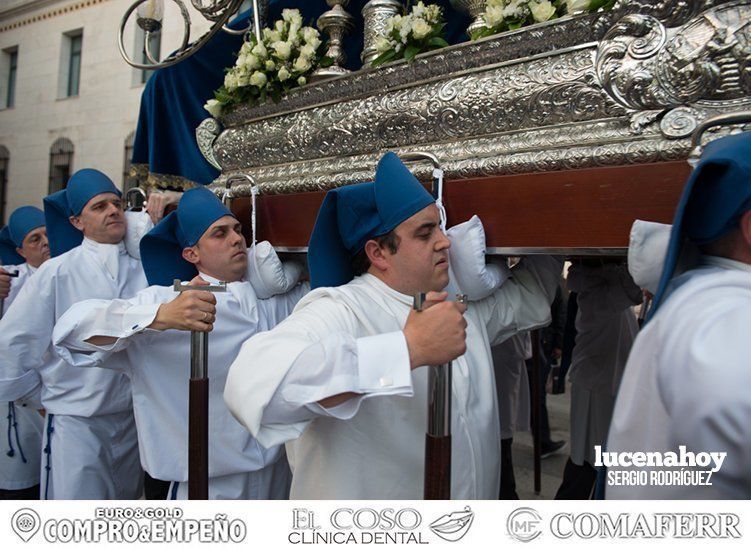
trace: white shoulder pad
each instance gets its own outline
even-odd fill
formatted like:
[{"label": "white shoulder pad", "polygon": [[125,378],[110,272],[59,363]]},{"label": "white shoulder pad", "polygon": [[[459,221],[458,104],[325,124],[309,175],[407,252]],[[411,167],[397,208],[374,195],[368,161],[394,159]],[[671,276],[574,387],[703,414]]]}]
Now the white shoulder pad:
[{"label": "white shoulder pad", "polygon": [[478,301],[488,296],[502,285],[510,276],[510,269],[501,265],[485,263],[486,242],[484,230],[481,220],[475,215],[469,220],[448,229],[447,234],[451,242],[451,247],[449,251],[450,265],[456,284],[462,293],[466,294],[469,300]]},{"label": "white shoulder pad", "polygon": [[653,294],[657,291],[669,242],[672,225],[636,220],[632,226],[628,251],[628,269],[631,276],[637,285]]},{"label": "white shoulder pad", "polygon": [[124,241],[128,255],[136,259],[140,260],[140,240],[145,234],[153,228],[153,223],[147,212],[143,211],[139,212],[131,211],[125,211],[127,229]]},{"label": "white shoulder pad", "polygon": [[246,279],[251,283],[259,299],[267,299],[275,295],[286,293],[290,290],[299,282],[303,269],[301,265],[293,261],[282,262],[269,242],[264,241],[248,248],[248,267]]}]

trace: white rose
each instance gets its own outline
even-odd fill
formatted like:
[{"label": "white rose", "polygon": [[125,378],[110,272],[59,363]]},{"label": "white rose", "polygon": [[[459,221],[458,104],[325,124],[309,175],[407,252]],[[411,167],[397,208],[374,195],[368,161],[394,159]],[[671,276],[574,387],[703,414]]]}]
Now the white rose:
[{"label": "white rose", "polygon": [[281,33],[275,30],[271,30],[264,27],[264,39],[270,43],[275,42],[281,40]]},{"label": "white rose", "polygon": [[413,35],[415,39],[420,40],[426,37],[432,31],[432,27],[423,19],[418,18],[413,21],[412,28]]},{"label": "white rose", "polygon": [[314,47],[310,45],[306,45],[301,48],[300,49],[300,54],[305,56],[306,57],[311,58],[315,56],[316,51]]},{"label": "white rose", "polygon": [[403,23],[404,17],[398,14],[389,18],[386,22],[385,29],[386,27],[386,33],[389,34],[394,30],[399,31],[401,30]]},{"label": "white rose", "polygon": [[590,7],[590,0],[566,0],[567,10],[568,14],[573,14],[584,11],[588,11]]},{"label": "white rose", "polygon": [[383,53],[389,50],[393,47],[390,40],[386,38],[381,36],[382,37],[378,37],[374,45],[375,48],[378,53]]},{"label": "white rose", "polygon": [[303,76],[300,76],[297,80],[298,85],[302,86],[306,84],[307,83],[307,79]]},{"label": "white rose", "polygon": [[532,1],[529,5],[533,17],[536,22],[542,22],[550,20],[556,14],[556,9],[550,1]]},{"label": "white rose", "polygon": [[426,7],[422,1],[419,1],[412,9],[412,14],[416,17],[423,17],[426,11]]},{"label": "white rose", "polygon": [[204,105],[204,109],[209,112],[212,117],[217,118],[221,115],[222,109],[222,103],[215,99],[211,99]]},{"label": "white rose", "polygon": [[505,18],[523,18],[526,6],[521,5],[519,0],[516,0],[509,3],[503,10],[503,14]]},{"label": "white rose", "polygon": [[308,43],[319,39],[320,36],[318,31],[314,27],[305,26],[301,30],[304,40]]},{"label": "white rose", "polygon": [[271,48],[275,51],[277,56],[281,59],[286,60],[290,58],[291,52],[291,45],[286,42],[278,41],[271,44]]},{"label": "white rose", "polygon": [[276,69],[276,63],[272,60],[267,60],[265,64],[265,67],[266,71],[272,71]]},{"label": "white rose", "polygon": [[282,83],[291,77],[291,74],[287,68],[283,66],[279,70],[278,74],[278,78]]},{"label": "white rose", "polygon": [[503,22],[504,18],[503,13],[503,8],[499,6],[487,7],[484,15],[485,25],[491,28],[495,27],[499,25]]},{"label": "white rose", "polygon": [[409,35],[412,30],[412,22],[413,24],[412,17],[408,16],[403,18],[399,32],[402,43],[406,44],[408,40]]},{"label": "white rose", "polygon": [[284,9],[282,12],[282,19],[287,22],[291,23],[295,23],[302,24],[302,17],[298,9]]},{"label": "white rose", "polygon": [[285,30],[285,25],[284,21],[278,19],[275,23],[274,28],[277,32],[281,33]]},{"label": "white rose", "polygon": [[424,17],[430,24],[434,24],[438,23],[440,19],[441,13],[440,6],[432,4],[426,7]]},{"label": "white rose", "polygon": [[290,28],[287,36],[291,39],[294,39],[299,42],[300,38],[301,23],[295,22],[290,24]]},{"label": "white rose", "polygon": [[265,85],[267,81],[267,77],[265,73],[259,71],[255,71],[250,77],[250,84],[257,87],[261,88]]},{"label": "white rose", "polygon": [[264,60],[268,57],[268,53],[266,48],[264,44],[260,43],[255,45],[252,50],[252,53],[257,56],[260,60]]},{"label": "white rose", "polygon": [[310,61],[307,57],[301,56],[295,60],[293,67],[298,72],[303,73],[309,70],[312,66]]},{"label": "white rose", "polygon": [[260,67],[260,61],[253,53],[243,56],[243,61],[242,65],[251,71]]},{"label": "white rose", "polygon": [[234,71],[230,71],[225,74],[224,83],[225,88],[229,91],[233,91],[239,87],[239,84],[237,76]]},{"label": "white rose", "polygon": [[247,71],[242,71],[236,75],[238,87],[242,87],[247,86],[250,84],[250,75]]}]

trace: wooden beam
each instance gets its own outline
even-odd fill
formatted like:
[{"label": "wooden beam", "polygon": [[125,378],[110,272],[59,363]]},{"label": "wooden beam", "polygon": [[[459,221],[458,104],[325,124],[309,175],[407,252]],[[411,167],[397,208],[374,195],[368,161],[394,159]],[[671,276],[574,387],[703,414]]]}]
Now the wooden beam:
[{"label": "wooden beam", "polygon": [[[671,223],[677,202],[691,169],[685,161],[597,168],[559,172],[535,173],[450,181],[446,182],[444,199],[450,225],[465,221],[476,213],[484,221],[488,247],[521,248],[624,248],[628,245],[629,230],[634,219]],[[276,246],[296,248],[307,245],[324,192],[257,197],[258,210],[257,227],[259,240],[269,240]],[[243,223],[248,240],[250,236],[250,198],[233,199],[232,209]]]}]

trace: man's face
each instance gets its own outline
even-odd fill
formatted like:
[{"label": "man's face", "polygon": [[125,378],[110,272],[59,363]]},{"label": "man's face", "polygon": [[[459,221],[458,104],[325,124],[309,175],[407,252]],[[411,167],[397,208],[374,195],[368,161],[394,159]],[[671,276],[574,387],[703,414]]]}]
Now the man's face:
[{"label": "man's face", "polygon": [[23,240],[22,246],[16,250],[26,261],[32,267],[37,268],[43,263],[50,258],[50,251],[47,236],[46,227],[42,226],[30,231]]},{"label": "man's face", "polygon": [[80,215],[70,217],[73,226],[82,231],[85,237],[100,243],[109,244],[116,244],[123,240],[126,232],[126,223],[121,198],[114,193],[104,193],[95,196],[85,205]]},{"label": "man's face", "polygon": [[399,241],[397,252],[393,255],[385,248],[383,258],[387,268],[383,272],[385,282],[398,291],[407,295],[412,295],[418,292],[441,291],[449,282],[449,270],[448,252],[451,242],[440,229],[440,218],[437,206],[430,205],[406,220],[396,227],[395,232]]},{"label": "man's face", "polygon": [[195,246],[183,250],[183,258],[194,264],[199,271],[222,281],[233,282],[241,280],[245,275],[247,268],[247,250],[246,243],[241,231],[241,225],[233,216],[224,216],[212,224],[205,232]]}]

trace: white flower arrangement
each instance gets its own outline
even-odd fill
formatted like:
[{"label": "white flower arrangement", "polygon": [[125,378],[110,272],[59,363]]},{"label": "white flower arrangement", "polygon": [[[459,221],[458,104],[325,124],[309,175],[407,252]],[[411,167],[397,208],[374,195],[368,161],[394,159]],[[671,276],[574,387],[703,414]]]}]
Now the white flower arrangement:
[{"label": "white flower arrangement", "polygon": [[220,116],[225,108],[241,104],[259,105],[270,98],[276,102],[292,88],[305,85],[311,73],[319,67],[329,66],[333,61],[322,54],[322,41],[318,30],[309,26],[304,26],[300,12],[295,9],[283,9],[282,19],[275,22],[273,28],[264,28],[262,32],[262,40],[259,44],[252,32],[241,47],[235,65],[226,71],[223,86],[215,91],[214,98],[209,100],[203,107],[214,117]]},{"label": "white flower arrangement", "polygon": [[380,37],[375,44],[376,49],[380,55],[370,64],[377,66],[387,62],[403,58],[411,62],[417,54],[449,45],[441,34],[445,25],[442,10],[439,6],[431,4],[426,5],[423,1],[419,1],[411,7],[410,13],[394,15],[385,22],[385,36]]},{"label": "white flower arrangement", "polygon": [[571,15],[595,11],[599,9],[610,10],[615,4],[617,0],[486,0],[486,8],[482,16],[486,26],[472,33],[472,39],[476,39],[506,31],[520,28],[532,24],[545,22],[567,14]]}]

